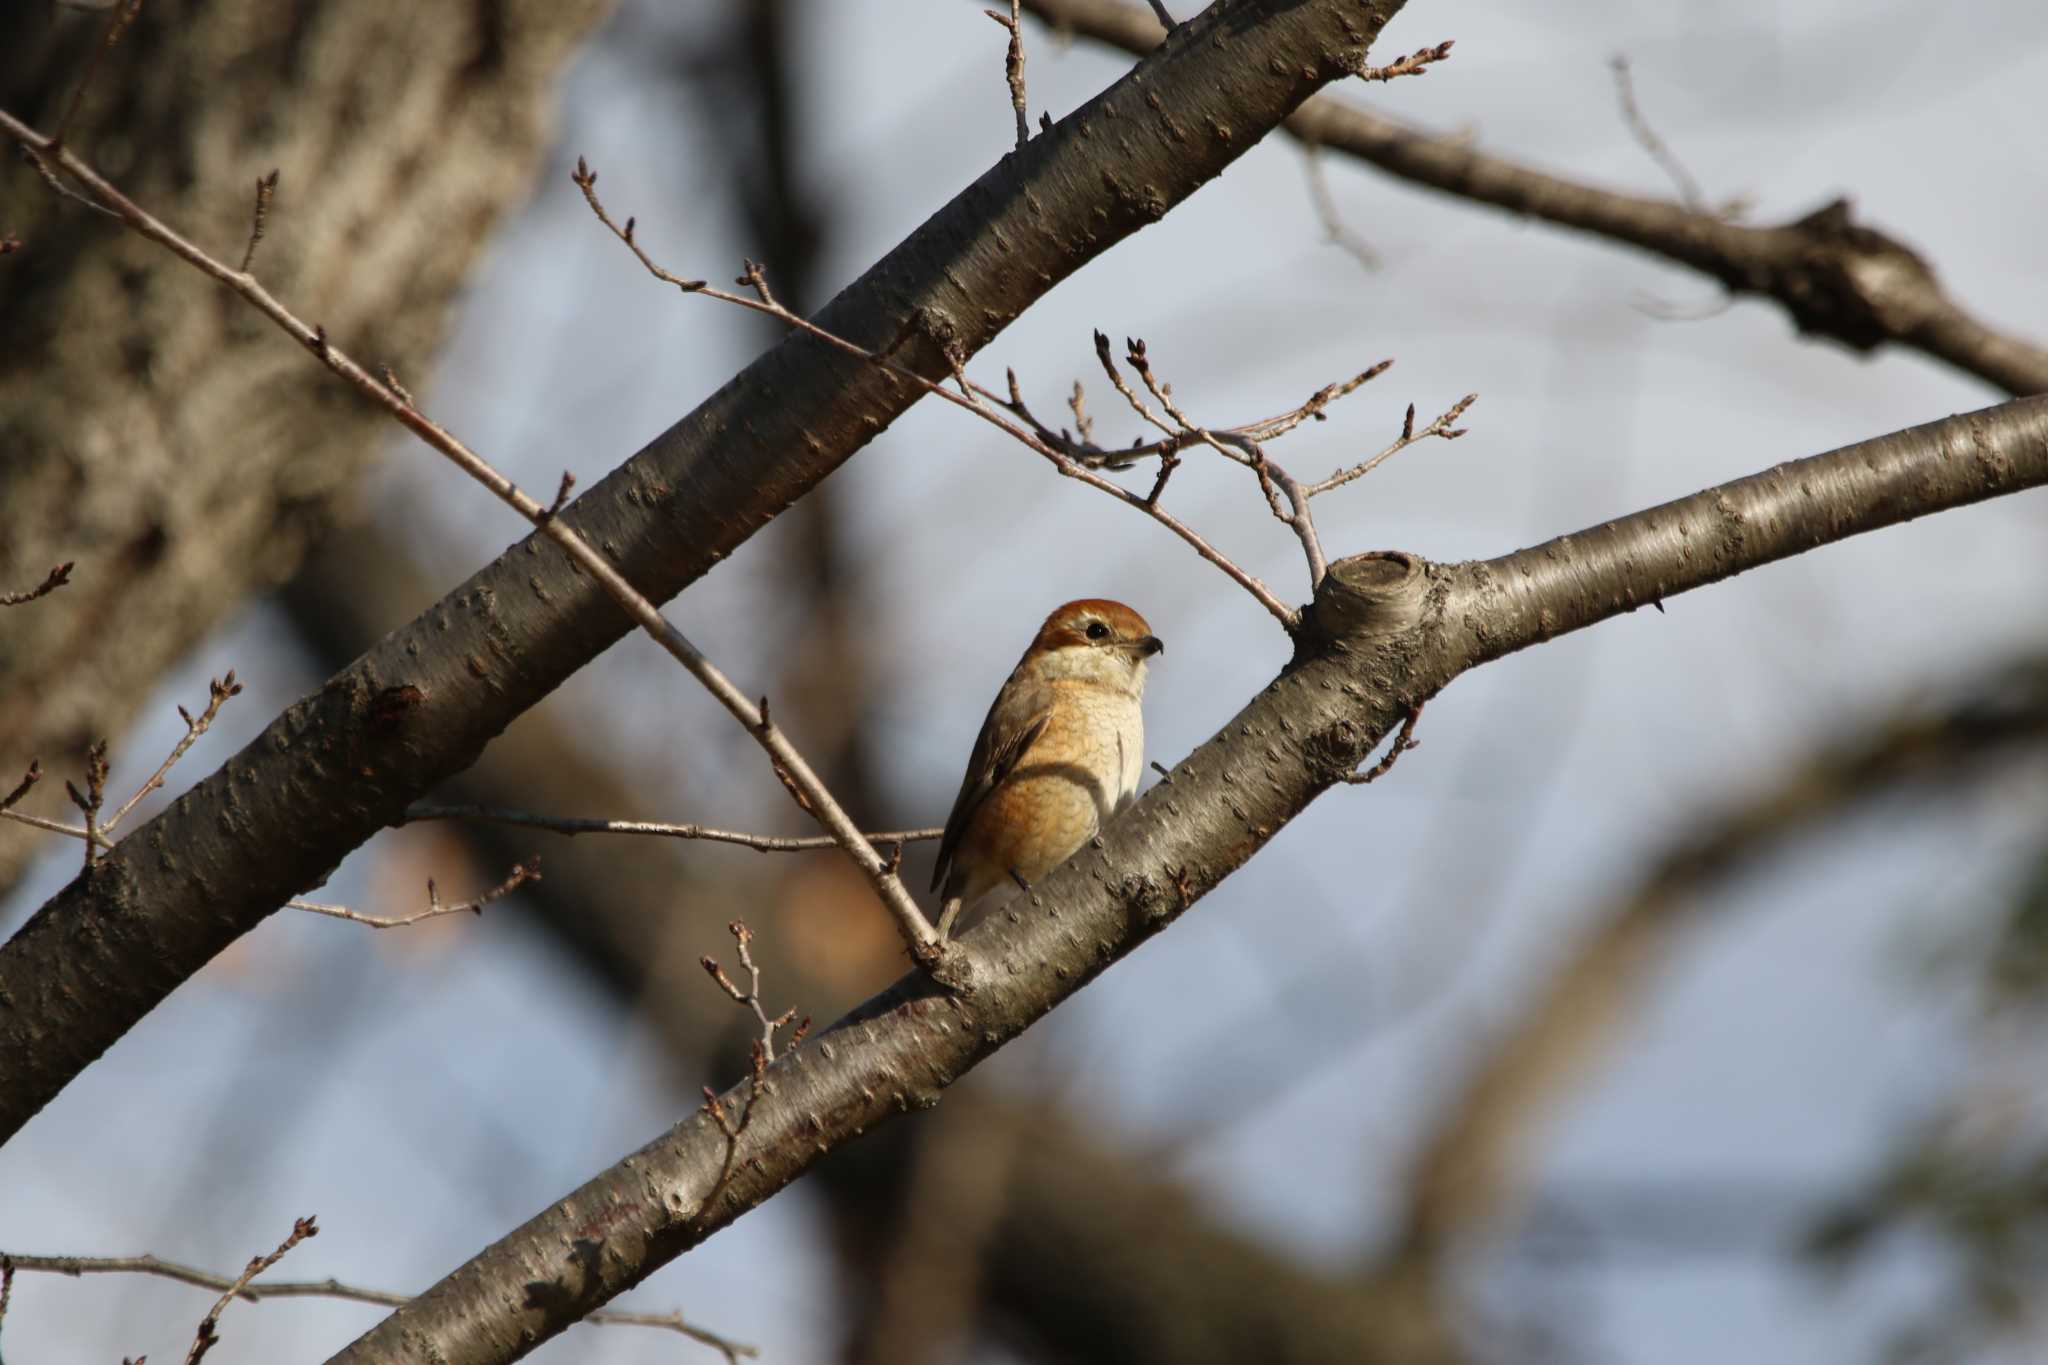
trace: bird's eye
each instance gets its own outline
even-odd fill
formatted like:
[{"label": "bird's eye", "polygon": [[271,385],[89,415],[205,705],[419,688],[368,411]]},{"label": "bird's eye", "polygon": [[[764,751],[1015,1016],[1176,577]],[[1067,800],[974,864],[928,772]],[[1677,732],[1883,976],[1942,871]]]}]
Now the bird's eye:
[{"label": "bird's eye", "polygon": [[1108,636],[1109,632],[1108,628],[1100,621],[1096,621],[1088,623],[1085,633],[1090,640],[1100,640]]}]

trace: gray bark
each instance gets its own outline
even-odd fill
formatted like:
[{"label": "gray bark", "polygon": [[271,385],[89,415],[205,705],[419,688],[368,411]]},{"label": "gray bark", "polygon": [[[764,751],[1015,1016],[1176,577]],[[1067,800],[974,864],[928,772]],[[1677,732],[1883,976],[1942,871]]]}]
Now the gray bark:
[{"label": "gray bark", "polygon": [[[163,251],[46,189],[31,168],[12,154],[0,160],[0,226],[23,242],[0,266],[0,590],[27,586],[58,561],[77,561],[70,586],[7,615],[0,631],[0,764],[8,787],[33,755],[57,778],[77,777],[86,744],[119,733],[169,665],[248,597],[288,574],[389,435],[380,416],[357,403],[249,310]],[[149,6],[106,58],[67,134],[70,144],[173,222],[236,262],[249,233],[255,177],[283,170],[256,270],[311,316],[417,384],[494,222],[527,193],[545,143],[555,77],[608,4],[603,0],[405,6],[318,4],[311,0],[214,0]],[[0,106],[54,129],[106,20],[51,4],[0,6]],[[50,836],[0,821],[0,892]],[[62,781],[49,781],[24,809],[65,815]]]},{"label": "gray bark", "polygon": [[[0,952],[0,1140],[4,1140],[182,981],[290,897],[304,892],[432,785],[471,763],[490,738],[628,629],[624,614],[542,537],[523,541],[273,723],[251,744],[50,901]],[[830,304],[817,319],[827,329],[938,375],[978,349],[1053,285],[1211,180],[1318,88],[1355,70],[1397,0],[1244,0],[1214,7],[1096,99],[989,170]],[[896,376],[795,332],[562,514],[654,601],[674,596],[851,455],[922,393]]]},{"label": "gray bark", "polygon": [[513,1231],[333,1358],[337,1363],[417,1359],[473,1364],[513,1360],[804,1175],[822,1156],[902,1114],[935,1105],[947,1086],[1184,912],[1258,850],[1315,797],[1350,773],[1399,722],[1464,671],[1522,648],[1835,540],[2048,482],[2048,398],[2012,402],[1813,456],[1493,560],[1445,566],[1396,552],[1359,556],[1332,565],[1288,669],[1086,849],[956,945],[975,988],[948,994],[922,975],[909,976],[770,1068],[758,1095],[743,1083],[720,1101],[736,1140],[707,1112],[694,1115]]}]

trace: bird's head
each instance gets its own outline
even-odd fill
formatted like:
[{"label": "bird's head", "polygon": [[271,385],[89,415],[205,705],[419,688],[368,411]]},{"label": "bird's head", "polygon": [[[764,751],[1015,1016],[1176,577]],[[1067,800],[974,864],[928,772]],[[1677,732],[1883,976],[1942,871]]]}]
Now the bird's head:
[{"label": "bird's head", "polygon": [[1114,687],[1135,695],[1142,693],[1149,659],[1164,649],[1144,618],[1125,604],[1105,599],[1079,599],[1056,608],[1044,622],[1019,666],[1046,680],[1073,679]]}]

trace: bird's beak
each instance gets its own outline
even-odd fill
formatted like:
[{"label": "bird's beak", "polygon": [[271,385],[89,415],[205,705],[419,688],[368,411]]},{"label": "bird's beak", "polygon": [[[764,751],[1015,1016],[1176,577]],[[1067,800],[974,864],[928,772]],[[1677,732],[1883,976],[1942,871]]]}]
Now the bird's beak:
[{"label": "bird's beak", "polygon": [[1124,648],[1140,658],[1163,654],[1164,648],[1163,644],[1156,636],[1147,635],[1125,644]]}]

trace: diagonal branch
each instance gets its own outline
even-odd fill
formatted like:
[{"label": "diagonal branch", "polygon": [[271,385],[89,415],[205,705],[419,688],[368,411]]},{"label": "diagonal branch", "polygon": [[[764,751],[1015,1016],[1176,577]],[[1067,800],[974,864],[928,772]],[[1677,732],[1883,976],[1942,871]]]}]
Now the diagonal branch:
[{"label": "diagonal branch", "polygon": [[[511,721],[625,633],[630,620],[553,545],[536,532],[278,718],[240,753],[47,903],[0,951],[0,1142],[7,1138],[180,983],[283,903],[319,884],[330,868],[475,755]],[[967,187],[816,316],[824,330],[875,350],[910,332],[897,357],[933,379],[948,374],[1054,286],[1217,176],[1317,89],[1360,68],[1367,46],[1400,0],[1247,0],[1182,23],[1173,42]],[[793,333],[560,514],[655,603],[694,582],[907,409],[920,392],[890,373]],[[0,131],[17,138],[29,130],[0,113]]]},{"label": "diagonal branch", "polygon": [[[1827,337],[1863,353],[1891,344],[1916,349],[2015,395],[2048,391],[2048,347],[1986,325],[1947,296],[1929,263],[1886,232],[1853,221],[1847,200],[1837,200],[1798,220],[1775,226],[1747,226],[1668,200],[1598,189],[1472,149],[1462,138],[1428,133],[1345,101],[1319,96],[1288,119],[1284,129],[1310,147],[1343,152],[1412,183],[1628,245],[1706,274],[1735,294],[1771,298],[1786,310],[1800,333]],[[1161,29],[1150,14],[1123,0],[1024,0],[1024,8],[1049,25],[1142,55],[1161,43]]]},{"label": "diagonal branch", "polygon": [[[798,805],[818,821],[868,878],[916,961],[936,967],[944,947],[892,867],[861,836],[855,824],[771,717],[765,697],[757,705],[644,597],[621,571],[558,515],[576,480],[565,471],[554,502],[545,508],[445,428],[426,416],[394,380],[378,379],[329,341],[324,329],[300,319],[244,269],[233,270],[142,209],[61,144],[24,128],[0,111],[0,126],[32,153],[49,159],[85,189],[91,199],[138,232],[234,290],[349,384],[525,518],[562,549],[582,572],[597,582],[651,639],[697,679],[767,753],[778,777]],[[187,716],[188,735],[149,783],[106,824],[109,829],[150,791],[161,785],[164,774],[210,724],[221,702],[237,691],[230,673],[226,692],[216,683],[213,703],[198,722]],[[86,816],[86,867],[92,867],[100,841],[95,823],[100,791],[94,786],[90,804],[73,794]],[[258,231],[252,232],[251,253],[268,200],[259,195]],[[578,184],[595,180],[578,161]],[[333,909],[293,901],[294,908]]]},{"label": "diagonal branch", "polygon": [[[463,1365],[512,1360],[796,1180],[824,1155],[870,1128],[938,1101],[947,1086],[1190,908],[1461,672],[1525,647],[1849,536],[2048,482],[2048,397],[1965,414],[1795,462],[1490,561],[1445,565],[1392,551],[1333,563],[1286,670],[1079,855],[1035,885],[1014,916],[994,917],[957,942],[979,984],[971,994],[939,994],[921,974],[906,978],[770,1068],[737,1138],[700,1112],[545,1210],[337,1355],[335,1365],[423,1356]],[[605,1229],[605,1257],[577,1254],[578,1228]]]}]

